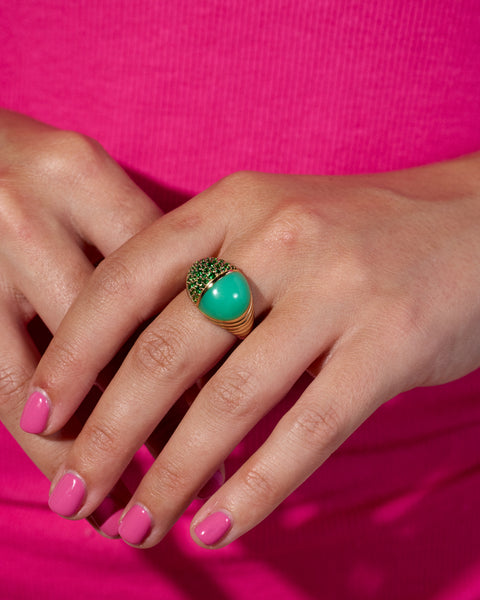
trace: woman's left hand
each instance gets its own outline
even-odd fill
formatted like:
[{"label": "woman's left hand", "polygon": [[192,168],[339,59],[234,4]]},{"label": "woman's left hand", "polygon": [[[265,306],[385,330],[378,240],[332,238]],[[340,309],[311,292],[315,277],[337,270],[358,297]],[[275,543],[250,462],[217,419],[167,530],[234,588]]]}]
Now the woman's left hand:
[{"label": "woman's left hand", "polygon": [[206,482],[250,429],[279,401],[306,370],[316,377],[257,452],[207,501],[193,520],[192,534],[201,545],[222,547],[254,527],[300,484],[381,404],[399,392],[421,385],[434,385],[457,378],[480,366],[480,155],[474,155],[454,161],[381,175],[337,177],[275,175],[243,173],[230,176],[142,231],[101,263],[60,326],[33,377],[32,388],[46,394],[51,406],[46,435],[59,431],[80,404],[98,374],[139,324],[159,314],[140,336],[88,420],[56,478],[52,495],[77,494],[76,519],[92,513],[116,482],[134,454],[182,393],[220,361],[236,341],[234,336],[206,319],[189,299],[184,289],[186,272],[194,261],[216,255],[241,268],[251,285],[256,316],[263,318],[208,381],[134,494],[119,528],[124,541],[144,548],[158,543]]}]

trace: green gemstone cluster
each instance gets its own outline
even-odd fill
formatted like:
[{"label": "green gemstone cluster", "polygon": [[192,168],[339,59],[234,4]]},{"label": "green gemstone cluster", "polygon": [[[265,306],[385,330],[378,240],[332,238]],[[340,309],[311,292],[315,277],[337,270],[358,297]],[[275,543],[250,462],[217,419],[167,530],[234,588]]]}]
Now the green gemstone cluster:
[{"label": "green gemstone cluster", "polygon": [[200,260],[194,263],[187,274],[186,283],[187,290],[190,297],[196,305],[205,288],[210,282],[216,279],[221,275],[230,271],[236,270],[234,266],[219,258],[213,257],[209,257]]}]

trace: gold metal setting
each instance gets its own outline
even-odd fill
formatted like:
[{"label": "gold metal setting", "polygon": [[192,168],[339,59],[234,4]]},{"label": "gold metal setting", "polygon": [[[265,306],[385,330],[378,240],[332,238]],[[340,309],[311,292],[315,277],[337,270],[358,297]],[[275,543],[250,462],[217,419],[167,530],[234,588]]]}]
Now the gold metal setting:
[{"label": "gold metal setting", "polygon": [[253,328],[254,320],[253,300],[250,294],[250,302],[246,311],[238,318],[230,321],[225,321],[217,320],[203,313],[202,314],[213,323],[232,333],[240,339],[246,338]]},{"label": "gold metal setting", "polygon": [[193,264],[188,273],[186,279],[186,285],[187,293],[194,304],[198,307],[205,292],[215,285],[215,283],[228,274],[234,272],[238,272],[244,277],[249,289],[250,297],[248,306],[244,313],[238,317],[232,320],[218,320],[208,315],[201,311],[204,316],[216,325],[221,327],[243,340],[252,330],[254,323],[254,312],[252,295],[250,287],[244,274],[235,266],[219,258],[213,257],[202,259]]}]

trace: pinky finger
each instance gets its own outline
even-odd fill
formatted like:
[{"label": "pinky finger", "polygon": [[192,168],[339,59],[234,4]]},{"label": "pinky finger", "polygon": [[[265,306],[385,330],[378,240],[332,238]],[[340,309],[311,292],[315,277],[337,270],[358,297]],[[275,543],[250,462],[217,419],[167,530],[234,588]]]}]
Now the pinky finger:
[{"label": "pinky finger", "polygon": [[[379,375],[378,357],[366,355],[361,346],[353,342],[348,347],[340,349],[333,355],[318,377],[311,383],[297,402],[281,419],[268,439],[199,511],[192,521],[191,534],[195,541],[205,547],[224,547],[254,527],[270,514],[275,508],[319,467],[378,406],[396,393],[392,378]],[[359,368],[359,356],[364,358]]]}]

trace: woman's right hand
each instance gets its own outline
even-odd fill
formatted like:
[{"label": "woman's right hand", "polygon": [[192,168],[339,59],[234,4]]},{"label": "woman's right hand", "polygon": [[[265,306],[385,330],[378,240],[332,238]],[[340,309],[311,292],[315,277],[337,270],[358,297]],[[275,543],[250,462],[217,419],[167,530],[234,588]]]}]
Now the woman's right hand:
[{"label": "woman's right hand", "polygon": [[[68,435],[41,437],[29,435],[19,427],[27,385],[38,363],[39,352],[26,326],[38,315],[50,332],[54,333],[67,310],[94,269],[93,263],[112,252],[159,217],[161,211],[133,182],[95,141],[77,133],[62,131],[10,111],[0,110],[0,331],[0,419],[29,456],[49,479],[57,472],[73,442]],[[34,430],[36,424],[23,422],[25,430]]]}]

